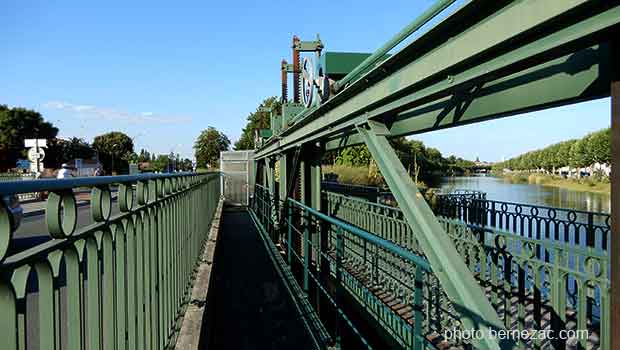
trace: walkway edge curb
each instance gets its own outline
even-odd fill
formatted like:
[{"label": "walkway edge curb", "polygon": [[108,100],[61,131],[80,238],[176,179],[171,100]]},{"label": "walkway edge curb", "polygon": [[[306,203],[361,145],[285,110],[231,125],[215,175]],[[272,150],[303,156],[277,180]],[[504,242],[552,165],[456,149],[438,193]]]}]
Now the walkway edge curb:
[{"label": "walkway edge curb", "polygon": [[200,258],[200,264],[197,268],[196,278],[192,291],[191,299],[188,303],[176,342],[175,349],[182,350],[198,350],[201,345],[201,336],[204,332],[203,327],[203,320],[207,306],[207,299],[211,278],[216,247],[218,241],[224,200],[220,199],[213,220],[207,241]]}]

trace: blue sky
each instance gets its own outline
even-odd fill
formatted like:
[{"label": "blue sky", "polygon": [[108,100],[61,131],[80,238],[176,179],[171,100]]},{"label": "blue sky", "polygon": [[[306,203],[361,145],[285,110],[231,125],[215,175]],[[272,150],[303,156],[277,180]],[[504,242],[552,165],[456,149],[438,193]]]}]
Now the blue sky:
[{"label": "blue sky", "polygon": [[[265,97],[279,94],[279,63],[282,58],[289,59],[292,34],[311,41],[319,32],[327,50],[372,52],[429,6],[433,1],[395,1],[380,6],[375,2],[351,1],[313,1],[298,3],[279,1],[252,2],[234,1],[109,1],[103,2],[73,1],[26,1],[4,0],[0,5],[0,41],[3,53],[0,57],[0,103],[36,109],[60,129],[60,136],[76,136],[91,140],[93,136],[117,129],[133,137],[138,149],[143,147],[157,153],[176,152],[191,158],[193,141],[202,129],[213,126],[223,131],[234,141],[238,138],[248,116]],[[609,125],[609,100],[597,101],[416,136],[445,155],[453,154],[471,159],[497,160],[568,138],[578,137]]]}]

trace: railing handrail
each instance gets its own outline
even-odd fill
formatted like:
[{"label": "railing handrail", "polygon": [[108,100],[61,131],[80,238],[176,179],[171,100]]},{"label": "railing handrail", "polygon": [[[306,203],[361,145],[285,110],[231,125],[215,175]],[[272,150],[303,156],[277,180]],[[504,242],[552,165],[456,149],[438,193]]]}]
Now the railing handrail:
[{"label": "railing handrail", "polygon": [[353,234],[367,241],[377,245],[411,262],[428,272],[432,272],[432,268],[430,264],[426,259],[391,242],[343,221],[329,216],[322,213],[295,200],[291,198],[287,198],[289,202],[311,213],[317,217],[328,222]]},{"label": "railing handrail", "polygon": [[[568,211],[583,214],[590,214],[604,216],[610,216],[610,213],[594,211],[589,211],[574,209],[558,207],[554,207],[542,205],[532,204],[527,203],[511,202],[498,200],[488,199],[472,199],[475,200],[484,201],[510,205],[529,207],[534,207],[559,211]],[[458,196],[458,193],[453,196]]]},{"label": "railing handrail", "polygon": [[135,182],[156,179],[194,176],[208,174],[219,174],[219,172],[196,173],[194,172],[183,172],[179,173],[157,173],[133,175],[102,176],[80,177],[64,179],[42,179],[19,182],[0,182],[0,195],[47,191],[54,191],[65,190],[77,187],[93,187],[118,183],[122,183]]},{"label": "railing handrail", "polygon": [[359,78],[365,70],[380,62],[387,53],[405,40],[411,35],[417,31],[434,18],[444,10],[455,2],[455,0],[441,0],[436,2],[429,8],[399,32],[385,44],[368,57],[361,63],[357,66],[337,83],[338,87],[341,87]]}]

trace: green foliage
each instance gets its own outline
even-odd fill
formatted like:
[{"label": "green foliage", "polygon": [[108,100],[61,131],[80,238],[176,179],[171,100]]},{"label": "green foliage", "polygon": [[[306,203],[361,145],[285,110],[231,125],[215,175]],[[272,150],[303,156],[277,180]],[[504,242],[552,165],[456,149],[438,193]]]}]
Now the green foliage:
[{"label": "green foliage", "polygon": [[150,170],[157,172],[162,172],[168,169],[168,167],[170,160],[168,155],[159,155],[150,161]]},{"label": "green foliage", "polygon": [[586,152],[587,145],[586,144],[586,138],[578,140],[571,146],[570,155],[570,160],[569,165],[572,167],[583,167],[591,164],[591,160]]},{"label": "green foliage", "polygon": [[46,167],[58,168],[61,164],[77,158],[82,159],[92,159],[95,155],[95,151],[91,145],[81,138],[74,137],[68,140],[58,139],[53,139],[48,142],[48,147],[46,151],[46,156],[45,163]]},{"label": "green foliage", "polygon": [[255,112],[250,113],[247,118],[247,122],[246,127],[243,128],[241,137],[235,142],[234,147],[235,150],[250,150],[255,148],[254,141],[254,129],[265,129],[270,128],[270,113],[261,111],[262,108],[271,108],[274,115],[281,114],[281,102],[279,98],[274,96],[266,99],[258,106]]},{"label": "green foliage", "polygon": [[495,164],[494,170],[508,169],[515,170],[523,170],[544,169],[549,171],[566,166],[577,167],[586,167],[596,163],[609,163],[611,158],[611,149],[610,145],[611,133],[610,127],[587,135],[580,139],[576,140],[568,140],[554,144],[540,150],[531,151],[505,161]]},{"label": "green foliage", "polygon": [[147,150],[143,149],[142,148],[140,152],[138,155],[136,160],[138,163],[149,162],[151,161],[151,155]]},{"label": "green foliage", "polygon": [[133,142],[131,138],[122,132],[115,131],[94,137],[93,147],[98,154],[99,159],[107,174],[114,172],[118,174],[123,173],[128,173],[128,162],[133,153]]},{"label": "green foliage", "polygon": [[5,171],[8,169],[15,167],[17,159],[26,157],[26,150],[24,146],[24,139],[31,138],[38,138],[50,140],[55,138],[59,130],[50,123],[45,121],[39,112],[18,107],[10,108],[5,105],[0,105],[0,171]]},{"label": "green foliage", "polygon": [[356,166],[368,166],[372,157],[369,151],[365,145],[360,146],[355,146],[346,148],[341,151],[336,158],[335,162],[337,165]]},{"label": "green foliage", "polygon": [[[453,172],[463,173],[476,166],[474,162],[453,156],[444,158],[439,150],[430,147],[426,147],[423,142],[416,140],[408,140],[403,137],[390,139],[390,143],[405,167],[409,172],[411,176],[419,176],[420,179],[431,177],[433,172],[444,172],[448,171]],[[327,163],[342,166],[339,170],[346,174],[350,172],[346,167],[353,169],[360,167],[369,167],[372,163],[372,156],[365,145],[359,145],[345,148],[336,153],[336,152],[329,153],[326,157]],[[358,183],[368,182],[368,180],[358,180]],[[345,176],[353,178],[352,176],[345,175]]]},{"label": "green foliage", "polygon": [[208,127],[208,129],[203,130],[197,139],[194,145],[195,155],[198,167],[205,168],[209,165],[211,167],[218,167],[218,161],[221,153],[219,152],[229,150],[230,146],[230,141],[228,137],[213,127]]},{"label": "green foliage", "polygon": [[607,128],[593,133],[587,136],[586,147],[585,151],[588,159],[589,159],[593,162],[604,163],[609,163],[611,160],[611,129]]}]

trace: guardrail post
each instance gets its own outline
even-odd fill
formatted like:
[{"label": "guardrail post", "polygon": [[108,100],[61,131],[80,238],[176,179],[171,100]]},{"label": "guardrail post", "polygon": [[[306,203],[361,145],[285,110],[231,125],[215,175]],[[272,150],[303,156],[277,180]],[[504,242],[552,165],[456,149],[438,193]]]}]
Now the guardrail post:
[{"label": "guardrail post", "polygon": [[424,347],[424,339],[422,331],[423,325],[423,289],[423,272],[421,268],[416,264],[414,275],[414,290],[413,301],[414,317],[412,337],[412,344],[414,350],[422,350]]},{"label": "guardrail post", "polygon": [[303,216],[304,223],[303,224],[303,255],[304,253],[303,259],[304,289],[307,293],[309,289],[309,273],[311,253],[310,246],[310,235],[309,231],[310,221],[310,213],[304,209]]},{"label": "guardrail post", "polygon": [[287,225],[287,254],[288,264],[291,268],[292,266],[292,243],[293,245],[292,237],[292,227],[293,209],[291,204],[287,202],[288,208],[288,213],[287,218],[288,216]]},{"label": "guardrail post", "polygon": [[341,348],[340,309],[340,301],[342,297],[342,288],[341,284],[342,274],[341,272],[342,268],[342,263],[344,255],[344,239],[342,229],[339,227],[336,232],[336,268],[335,275],[336,273],[335,290],[335,306],[336,310],[335,329],[335,336],[336,340],[335,345],[336,350]]}]

